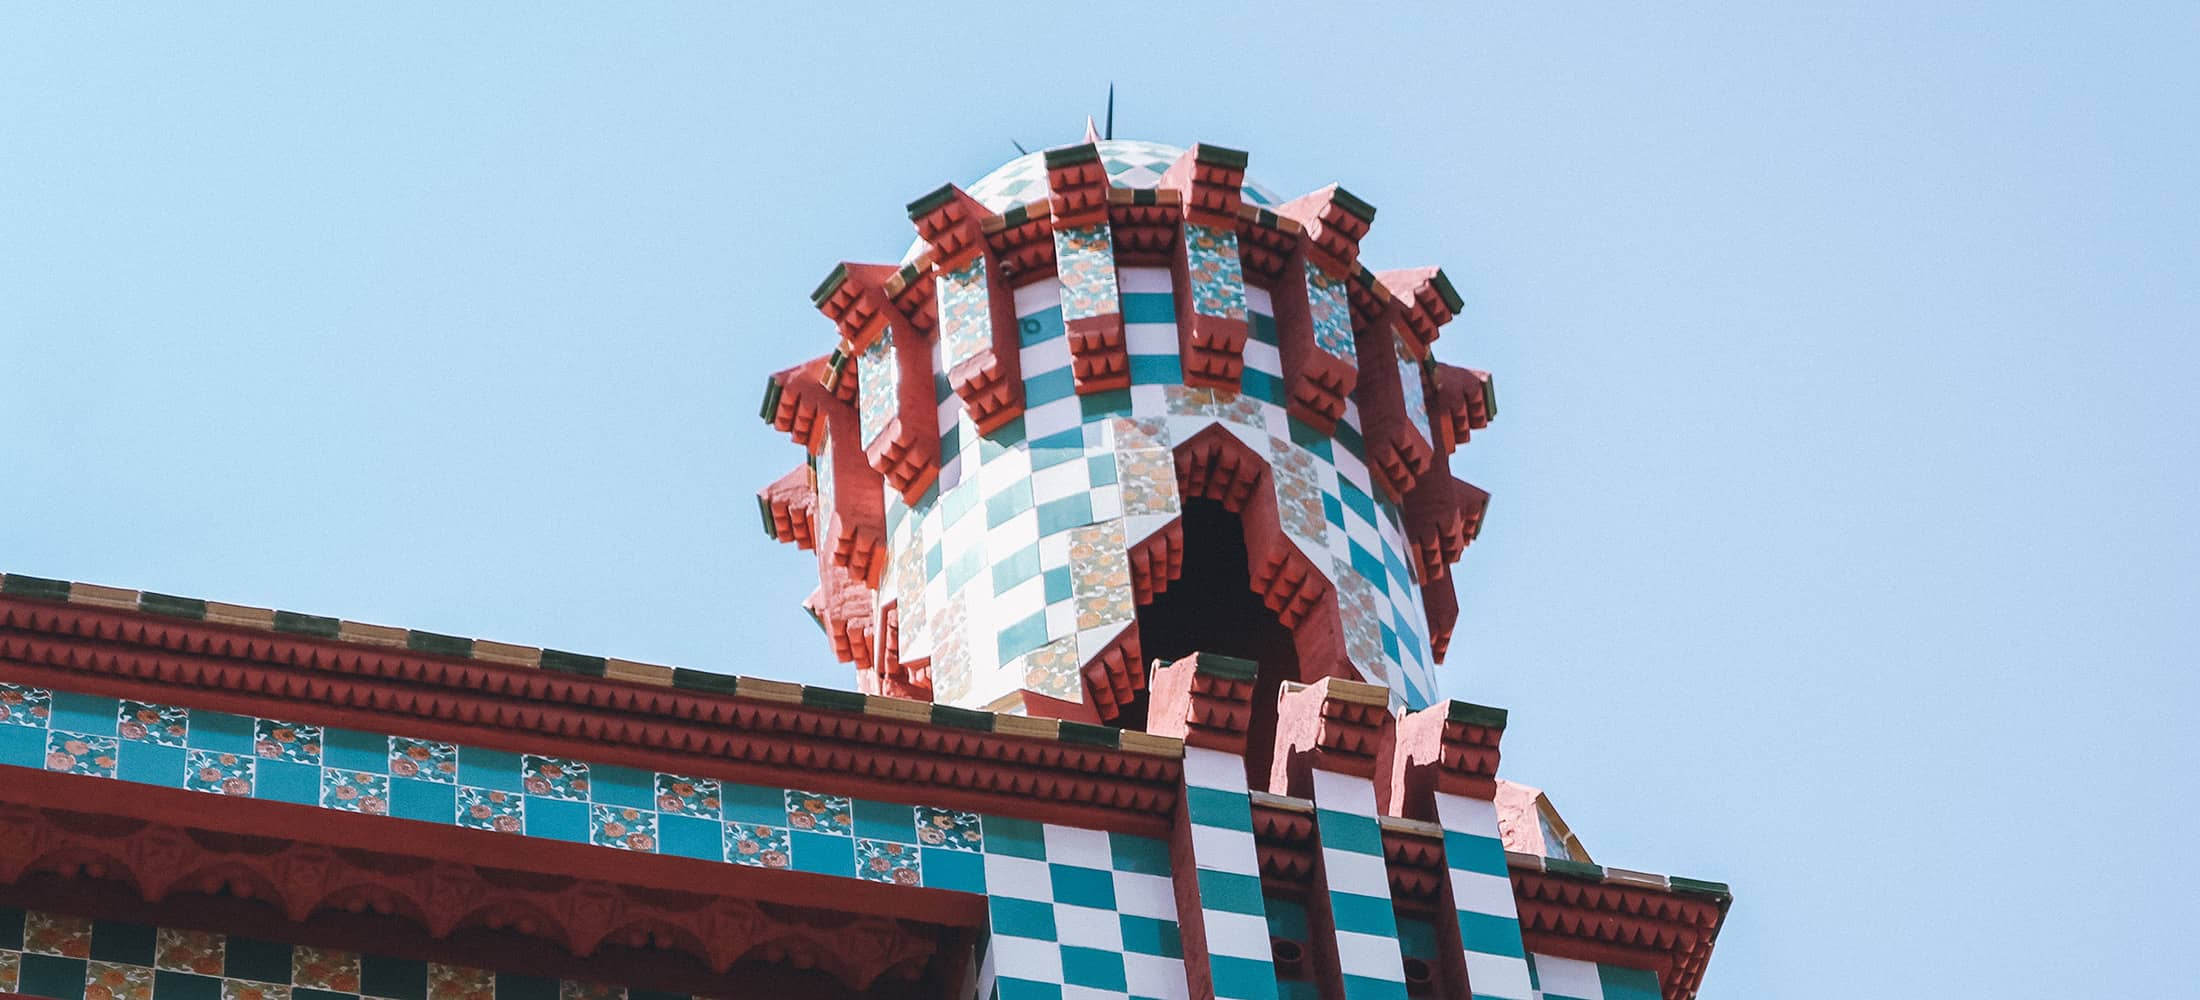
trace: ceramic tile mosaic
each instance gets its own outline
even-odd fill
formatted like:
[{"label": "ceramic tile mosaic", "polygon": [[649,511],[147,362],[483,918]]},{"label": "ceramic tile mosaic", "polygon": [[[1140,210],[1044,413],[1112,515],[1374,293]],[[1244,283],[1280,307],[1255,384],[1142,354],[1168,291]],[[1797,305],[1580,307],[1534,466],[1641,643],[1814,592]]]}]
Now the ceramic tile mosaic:
[{"label": "ceramic tile mosaic", "polygon": [[1082,319],[1121,311],[1113,250],[1108,227],[1103,224],[1092,225],[1057,228],[1054,234],[1062,313],[1065,320]]},{"label": "ceramic tile mosaic", "polygon": [[1410,422],[1432,446],[1437,442],[1431,431],[1426,400],[1425,378],[1420,359],[1410,351],[1403,338],[1393,335],[1403,396],[1403,407]]},{"label": "ceramic tile mosaic", "polygon": [[1246,299],[1236,231],[1187,222],[1185,229],[1186,248],[1194,311],[1201,315],[1241,320],[1246,319]]},{"label": "ceramic tile mosaic", "polygon": [[979,257],[953,271],[940,273],[937,284],[937,297],[944,365],[950,371],[989,348],[993,342],[989,297],[984,258]]},{"label": "ceramic tile mosaic", "polygon": [[1328,354],[1349,361],[1356,358],[1347,283],[1343,278],[1335,277],[1311,262],[1306,262],[1305,273],[1315,345]]},{"label": "ceramic tile mosaic", "polygon": [[858,409],[861,439],[867,445],[878,437],[898,413],[898,397],[899,367],[893,344],[893,330],[889,328],[878,336],[857,359]]},{"label": "ceramic tile mosaic", "polygon": [[1511,882],[1494,801],[1437,791],[1435,798],[1436,815],[1444,830],[1444,854],[1451,881],[1467,971],[1476,994],[1509,1000],[1532,1000],[1533,987],[1518,922],[1517,905]]}]

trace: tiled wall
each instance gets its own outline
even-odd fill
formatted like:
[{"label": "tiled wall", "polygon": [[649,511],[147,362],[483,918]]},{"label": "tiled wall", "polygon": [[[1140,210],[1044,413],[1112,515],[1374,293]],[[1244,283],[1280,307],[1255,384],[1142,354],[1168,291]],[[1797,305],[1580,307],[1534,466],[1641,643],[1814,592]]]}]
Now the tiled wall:
[{"label": "tiled wall", "polygon": [[1662,994],[1655,974],[1644,970],[1541,955],[1530,955],[1529,964],[1537,1000],[1661,1000]]},{"label": "tiled wall", "polygon": [[194,931],[0,908],[0,992],[61,1000],[397,1000],[689,1000],[686,994],[655,993],[593,983],[534,977]]}]

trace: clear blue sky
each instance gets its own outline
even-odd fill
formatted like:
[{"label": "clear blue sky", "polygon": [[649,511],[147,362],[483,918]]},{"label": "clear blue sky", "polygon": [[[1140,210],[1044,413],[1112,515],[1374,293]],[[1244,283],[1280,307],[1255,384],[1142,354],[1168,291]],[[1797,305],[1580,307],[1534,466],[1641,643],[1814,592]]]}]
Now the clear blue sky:
[{"label": "clear blue sky", "polygon": [[1120,136],[1246,148],[1254,176],[1288,195],[1340,180],[1382,209],[1366,252],[1379,267],[1442,263],[1470,305],[1439,346],[1444,359],[1497,373],[1503,416],[1462,454],[1464,474],[1496,494],[1485,533],[1465,559],[1447,694],[1512,709],[1505,772],[1545,788],[1603,863],[1732,881],[1740,897],[1703,993],[1708,997],[2167,995],[2186,982],[2198,908],[2171,872],[2193,842],[2196,446],[2200,409],[2200,9],[2189,5],[1862,5],[1446,5],[1443,14],[1327,4],[1294,14],[1090,7],[850,13],[828,3],[732,14],[682,6],[555,13],[530,6],[174,10],[8,4],[0,21],[0,569],[806,682],[849,684],[797,607],[810,559],[764,540],[750,494],[798,458],[754,417],[763,376],[830,343],[805,294],[836,260],[893,260],[911,239],[903,202],[1032,147],[1073,141],[1115,81]]}]

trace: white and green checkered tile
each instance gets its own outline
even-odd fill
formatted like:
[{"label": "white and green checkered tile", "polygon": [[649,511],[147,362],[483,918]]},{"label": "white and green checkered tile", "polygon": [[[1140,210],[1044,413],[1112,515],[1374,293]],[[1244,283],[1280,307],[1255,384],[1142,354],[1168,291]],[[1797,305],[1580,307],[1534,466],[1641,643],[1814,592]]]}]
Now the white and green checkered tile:
[{"label": "white and green checkered tile", "polygon": [[1312,773],[1318,839],[1320,843],[1327,898],[1336,929],[1336,941],[1347,999],[1403,1000],[1406,995],[1405,975],[1383,849],[1373,782],[1366,778],[1317,770]]},{"label": "white and green checkered tile", "polygon": [[1262,891],[1243,756],[1189,745],[1185,752],[1185,820],[1190,824],[1191,868],[1178,876],[1196,879],[1211,975],[1217,997],[1235,1000],[1276,1000],[1278,992],[1266,907]]},{"label": "white and green checkered tile", "polygon": [[1537,1000],[1660,1000],[1662,994],[1656,975],[1648,970],[1541,955],[1529,955],[1528,962]]},{"label": "white and green checkered tile", "polygon": [[1476,996],[1512,1000],[1531,1000],[1532,987],[1495,806],[1493,801],[1440,792],[1435,794],[1436,813],[1444,831],[1445,853],[1471,991]]},{"label": "white and green checkered tile", "polygon": [[989,846],[984,859],[991,928],[981,977],[990,977],[990,990],[981,981],[981,994],[1008,1000],[1094,1000],[1129,997],[1181,1000],[1187,992],[1167,845],[1159,840],[1035,823]]}]

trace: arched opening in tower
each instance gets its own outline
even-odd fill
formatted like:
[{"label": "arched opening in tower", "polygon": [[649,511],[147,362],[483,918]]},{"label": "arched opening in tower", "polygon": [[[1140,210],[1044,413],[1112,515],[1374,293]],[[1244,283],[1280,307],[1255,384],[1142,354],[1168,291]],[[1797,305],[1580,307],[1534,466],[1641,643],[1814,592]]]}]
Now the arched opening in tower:
[{"label": "arched opening in tower", "polygon": [[[1254,788],[1265,788],[1273,747],[1277,697],[1281,681],[1299,677],[1298,653],[1292,636],[1251,585],[1244,529],[1239,516],[1214,499],[1186,497],[1181,514],[1184,542],[1182,574],[1136,613],[1143,654],[1148,661],[1172,662],[1195,651],[1249,659],[1259,665],[1248,734],[1247,761]],[[1144,697],[1127,711],[1123,725],[1145,726]]]}]

